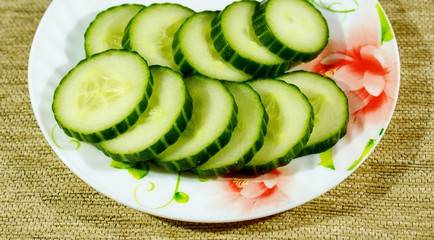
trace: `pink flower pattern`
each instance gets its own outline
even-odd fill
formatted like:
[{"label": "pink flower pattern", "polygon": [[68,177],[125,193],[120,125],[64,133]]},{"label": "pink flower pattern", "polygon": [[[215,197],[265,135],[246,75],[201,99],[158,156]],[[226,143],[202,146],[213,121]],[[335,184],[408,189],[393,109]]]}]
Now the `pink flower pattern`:
[{"label": "pink flower pattern", "polygon": [[339,40],[333,39],[322,53],[316,59],[309,63],[301,65],[299,68],[319,73],[335,80],[346,93],[349,100],[351,119],[349,129],[354,124],[360,128],[366,123],[384,123],[384,118],[388,116],[387,111],[391,111],[394,95],[397,85],[398,76],[393,50],[391,44],[381,45],[381,31],[379,23],[378,16],[361,10],[352,19],[351,29],[345,40]]},{"label": "pink flower pattern", "polygon": [[283,190],[283,186],[289,182],[290,175],[285,173],[281,170],[276,169],[266,174],[253,178],[224,178],[222,182],[226,195],[225,199],[229,200],[233,204],[239,202],[241,210],[249,211],[254,207],[259,207],[279,203],[288,198],[287,194]]}]

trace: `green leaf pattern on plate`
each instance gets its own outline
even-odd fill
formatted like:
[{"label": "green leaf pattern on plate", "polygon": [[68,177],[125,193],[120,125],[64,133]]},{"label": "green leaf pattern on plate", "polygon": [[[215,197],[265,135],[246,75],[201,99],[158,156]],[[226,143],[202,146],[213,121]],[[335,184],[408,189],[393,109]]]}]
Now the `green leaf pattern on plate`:
[{"label": "green leaf pattern on plate", "polygon": [[140,180],[141,179],[148,175],[149,171],[149,165],[146,163],[145,162],[137,164],[138,165],[130,165],[130,164],[114,160],[112,160],[110,164],[111,167],[118,169],[128,170],[128,173],[136,179]]},{"label": "green leaf pattern on plate", "polygon": [[198,180],[201,182],[206,182],[210,180],[208,178],[198,177]]},{"label": "green leaf pattern on plate", "polygon": [[348,169],[348,171],[352,171],[359,165],[372,149],[375,146],[376,140],[372,139],[370,139],[366,145],[364,149],[364,150],[359,158],[355,161],[353,163]]},{"label": "green leaf pattern on plate", "polygon": [[394,39],[394,36],[392,28],[382,7],[379,2],[378,4],[377,2],[376,7],[380,21],[381,29],[381,42],[382,44],[386,42],[390,41]]},{"label": "green leaf pattern on plate", "polygon": [[187,193],[181,192],[176,192],[174,196],[174,198],[177,203],[184,204],[188,202],[189,200],[189,195],[185,194]]},{"label": "green leaf pattern on plate", "polygon": [[131,166],[129,164],[122,162],[114,160],[112,160],[110,164],[111,167],[118,169],[129,169]]},{"label": "green leaf pattern on plate", "polygon": [[149,172],[149,168],[145,169],[129,168],[131,169],[128,169],[129,174],[133,176],[134,178],[139,180],[140,179],[144,178],[148,173]]},{"label": "green leaf pattern on plate", "polygon": [[334,167],[333,154],[333,149],[330,149],[320,154],[320,165],[326,168],[328,168],[332,170],[336,170],[335,165]]},{"label": "green leaf pattern on plate", "polygon": [[[359,158],[355,160],[352,164],[347,170],[349,171],[353,171],[363,160],[370,152],[373,148],[377,142],[379,140],[371,139],[370,139],[366,145],[362,153]],[[320,154],[320,165],[326,168],[333,169],[331,170],[336,170],[335,165],[334,167],[333,152],[333,148],[332,148]],[[381,137],[384,133],[385,129],[383,127],[379,132],[379,136]]]}]

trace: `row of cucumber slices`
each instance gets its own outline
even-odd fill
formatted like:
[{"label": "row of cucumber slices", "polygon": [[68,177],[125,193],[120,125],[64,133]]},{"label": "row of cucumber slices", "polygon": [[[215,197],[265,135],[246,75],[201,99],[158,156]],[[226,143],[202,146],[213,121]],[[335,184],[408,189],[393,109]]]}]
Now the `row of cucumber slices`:
[{"label": "row of cucumber slices", "polygon": [[235,172],[261,174],[287,164],[296,157],[326,151],[345,135],[348,118],[348,99],[334,81],[320,75],[303,71],[284,73],[290,65],[310,60],[322,51],[328,40],[328,27],[322,15],[305,0],[266,0],[260,4],[253,1],[242,1],[233,3],[220,13],[208,11],[197,13],[183,6],[175,4],[154,4],[148,7],[132,4],[117,6],[100,13],[90,25],[85,35],[85,47],[87,58],[74,67],[61,81],[54,94],[53,110],[56,120],[66,134],[79,140],[91,143],[113,159],[135,165],[145,161],[153,162],[166,169],[176,171],[191,171],[203,176],[225,175]]},{"label": "row of cucumber slices", "polygon": [[283,74],[289,67],[301,62],[306,62],[316,57],[327,45],[329,36],[329,29],[326,21],[318,10],[305,0],[267,0],[261,3],[254,1],[238,1],[228,6],[222,11],[207,11],[196,13],[187,7],[172,3],[156,4],[146,7],[139,5],[123,5],[111,8],[99,14],[86,31],[85,44],[87,56],[109,49],[126,49],[138,52],[151,65],[162,65],[181,72],[185,75],[199,74],[215,79],[240,82],[259,77],[275,77]]}]

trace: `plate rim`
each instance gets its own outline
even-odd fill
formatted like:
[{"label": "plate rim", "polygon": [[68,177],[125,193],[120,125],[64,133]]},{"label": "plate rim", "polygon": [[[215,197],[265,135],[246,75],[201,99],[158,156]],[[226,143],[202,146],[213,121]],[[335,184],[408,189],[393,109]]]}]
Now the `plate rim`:
[{"label": "plate rim", "polygon": [[[47,12],[51,10],[55,1],[51,1],[40,19],[32,40],[28,58],[27,77],[27,86],[33,114],[40,130],[44,136],[44,140],[55,154],[72,173],[87,185],[100,194],[122,205],[143,213],[145,213],[156,217],[178,221],[196,223],[209,223],[213,224],[220,223],[227,223],[242,222],[261,219],[283,213],[308,203],[331,191],[346,180],[360,168],[373,153],[380,143],[388,129],[395,114],[399,99],[401,88],[401,55],[398,41],[396,40],[397,60],[396,64],[397,68],[397,82],[393,105],[391,113],[384,123],[384,134],[378,137],[378,140],[362,160],[353,170],[349,171],[331,186],[333,187],[325,188],[317,194],[311,195],[307,201],[300,201],[294,204],[290,207],[283,205],[267,211],[262,211],[258,214],[253,214],[246,217],[244,216],[216,219],[199,217],[191,218],[162,213],[151,209],[146,209],[135,206],[127,201],[113,194],[111,190],[88,177],[83,174],[79,174],[79,170],[75,168],[73,164],[63,159],[67,158],[53,145],[48,132],[42,127],[42,121],[36,112],[35,97],[32,91],[30,83],[32,78],[32,63],[34,61],[34,46],[41,33],[41,25],[47,21]],[[389,17],[379,0],[377,1],[383,9],[394,36],[397,36]]]}]

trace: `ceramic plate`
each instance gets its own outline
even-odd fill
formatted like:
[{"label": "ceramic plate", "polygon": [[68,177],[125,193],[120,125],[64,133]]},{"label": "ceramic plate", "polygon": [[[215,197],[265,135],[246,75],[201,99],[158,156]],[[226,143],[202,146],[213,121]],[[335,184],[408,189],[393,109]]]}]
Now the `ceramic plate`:
[{"label": "ceramic plate", "polygon": [[[128,2],[147,4],[161,1],[109,0],[53,0],[41,21],[34,39],[29,61],[29,88],[32,105],[36,118],[43,133],[49,144],[62,161],[78,176],[99,192],[127,206],[157,216],[178,220],[198,222],[225,222],[240,221],[264,217],[285,211],[307,202],[330,190],[349,176],[368,157],[380,140],[386,129],[392,116],[398,96],[400,67],[398,49],[392,28],[380,4],[374,0],[310,0],[327,18],[331,32],[331,41],[323,53],[313,61],[298,67],[323,74],[332,78],[344,89],[349,99],[351,115],[348,134],[332,149],[324,153],[295,159],[289,165],[259,177],[250,179],[229,178],[203,179],[187,174],[166,173],[152,168],[146,176],[144,172],[122,170],[111,167],[110,160],[92,146],[69,139],[56,125],[51,109],[53,92],[63,75],[85,56],[83,46],[85,29],[98,12],[112,6]],[[222,10],[231,0],[172,0],[198,11],[205,10]]]}]

